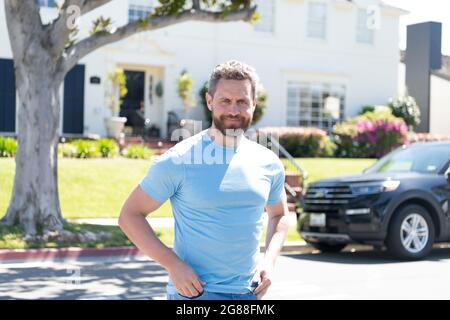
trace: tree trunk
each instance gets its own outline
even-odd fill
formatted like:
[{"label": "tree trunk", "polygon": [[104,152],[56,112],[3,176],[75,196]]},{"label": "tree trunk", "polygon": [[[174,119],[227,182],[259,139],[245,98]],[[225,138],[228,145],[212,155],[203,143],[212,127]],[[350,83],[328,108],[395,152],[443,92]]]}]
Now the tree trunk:
[{"label": "tree trunk", "polygon": [[27,235],[34,236],[41,230],[44,234],[51,231],[61,231],[64,223],[61,213],[58,195],[57,162],[58,131],[60,115],[60,109],[59,88],[62,81],[59,76],[52,75],[48,67],[47,61],[35,61],[31,64],[26,64],[16,67],[16,81],[18,89],[20,103],[18,113],[18,148],[16,156],[16,172],[12,197],[6,215],[2,220],[2,224],[13,225],[18,223],[23,226]]}]

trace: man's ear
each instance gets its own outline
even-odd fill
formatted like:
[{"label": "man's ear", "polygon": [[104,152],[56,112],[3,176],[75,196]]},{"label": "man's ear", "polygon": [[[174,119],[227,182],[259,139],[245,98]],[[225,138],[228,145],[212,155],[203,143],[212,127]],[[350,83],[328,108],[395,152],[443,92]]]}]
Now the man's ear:
[{"label": "man's ear", "polygon": [[205,94],[205,96],[206,100],[208,109],[211,111],[212,111],[212,102],[213,98],[211,96],[207,91]]}]

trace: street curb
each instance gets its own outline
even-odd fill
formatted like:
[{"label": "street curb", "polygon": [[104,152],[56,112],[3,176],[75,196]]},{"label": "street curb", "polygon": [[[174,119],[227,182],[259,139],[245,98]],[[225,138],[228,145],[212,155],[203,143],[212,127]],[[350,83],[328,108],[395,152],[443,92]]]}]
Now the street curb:
[{"label": "street curb", "polygon": [[[49,260],[59,258],[69,258],[92,257],[101,257],[118,256],[131,257],[140,255],[144,255],[135,247],[125,247],[103,248],[85,248],[70,247],[66,248],[56,248],[34,249],[0,249],[0,262],[5,262],[15,260],[25,260],[29,261],[38,260]],[[301,251],[307,246],[306,243],[300,242],[295,242],[297,243],[287,244],[282,248],[281,252],[292,252]],[[261,251],[265,251],[265,246],[260,246]]]},{"label": "street curb", "polygon": [[0,262],[15,260],[43,260],[59,258],[97,257],[118,256],[134,256],[140,254],[139,250],[134,247],[101,248],[83,248],[70,247],[66,248],[56,248],[34,249],[0,250]]}]

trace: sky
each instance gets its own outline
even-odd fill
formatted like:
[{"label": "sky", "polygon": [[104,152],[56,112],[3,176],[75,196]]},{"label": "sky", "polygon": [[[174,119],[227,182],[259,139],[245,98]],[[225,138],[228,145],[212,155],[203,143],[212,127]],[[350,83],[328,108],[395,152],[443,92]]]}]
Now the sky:
[{"label": "sky", "polygon": [[406,25],[430,21],[442,22],[442,53],[446,55],[450,55],[450,0],[381,0],[385,3],[393,6],[398,7],[410,12],[409,14],[405,15],[400,18],[400,49],[406,49]]}]

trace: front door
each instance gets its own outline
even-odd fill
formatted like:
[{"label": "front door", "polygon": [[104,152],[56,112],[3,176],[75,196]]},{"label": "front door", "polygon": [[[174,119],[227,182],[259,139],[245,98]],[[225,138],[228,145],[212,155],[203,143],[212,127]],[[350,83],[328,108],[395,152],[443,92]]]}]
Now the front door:
[{"label": "front door", "polygon": [[69,71],[64,80],[63,115],[63,134],[83,134],[84,130],[84,101],[85,69],[85,65],[76,65],[73,69]]},{"label": "front door", "polygon": [[127,94],[123,97],[121,106],[120,110],[120,115],[128,118],[127,119],[126,126],[133,127],[134,132],[134,128],[143,127],[142,118],[140,117],[144,115],[145,106],[144,101],[145,77],[145,72],[125,70],[126,82]]}]

